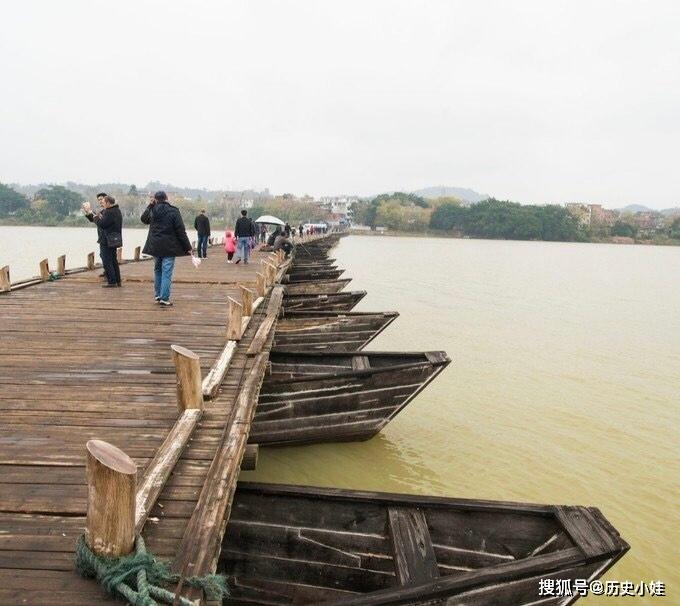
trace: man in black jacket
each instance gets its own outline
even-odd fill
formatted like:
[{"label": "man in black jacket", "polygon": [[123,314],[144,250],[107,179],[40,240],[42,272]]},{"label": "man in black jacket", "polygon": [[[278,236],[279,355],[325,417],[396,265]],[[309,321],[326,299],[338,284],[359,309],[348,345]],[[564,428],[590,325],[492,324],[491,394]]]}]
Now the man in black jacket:
[{"label": "man in black jacket", "polygon": [[155,299],[160,305],[171,306],[170,293],[175,260],[177,256],[191,255],[192,250],[180,212],[177,208],[169,204],[166,193],[158,190],[141,217],[141,221],[150,226],[143,253],[154,256],[155,260],[154,269],[154,287]]},{"label": "man in black jacket", "polygon": [[96,224],[98,232],[100,247],[100,253],[107,283],[102,287],[121,287],[121,281],[120,270],[117,258],[117,249],[122,246],[122,214],[113,196],[104,195],[103,200],[103,210],[96,216],[91,210],[85,214],[88,219]]},{"label": "man in black jacket", "polygon": [[241,210],[241,216],[236,222],[234,233],[237,239],[237,250],[239,257],[236,262],[238,264],[242,259],[246,265],[249,259],[251,238],[256,235],[255,225],[251,219],[247,217],[247,210]]},{"label": "man in black jacket", "polygon": [[205,214],[204,208],[195,219],[194,223],[194,227],[197,231],[198,239],[197,245],[199,258],[207,258],[207,247],[210,235],[211,234],[209,218]]},{"label": "man in black jacket", "polygon": [[[105,254],[102,249],[105,247],[105,239],[102,231],[100,227],[96,224],[98,237],[97,241],[100,249],[100,258],[103,262]],[[94,218],[95,214],[91,211],[89,203],[85,203],[81,206],[86,217],[90,222],[94,223]],[[104,198],[108,195],[104,192],[100,192],[96,196],[100,209],[104,209]],[[106,273],[102,272],[101,277],[106,277]]]}]

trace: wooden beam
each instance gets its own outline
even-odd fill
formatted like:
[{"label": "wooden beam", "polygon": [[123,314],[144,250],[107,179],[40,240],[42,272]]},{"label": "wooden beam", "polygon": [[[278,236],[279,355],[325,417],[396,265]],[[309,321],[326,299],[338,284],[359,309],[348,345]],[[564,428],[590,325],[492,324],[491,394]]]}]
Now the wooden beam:
[{"label": "wooden beam", "polygon": [[390,534],[393,550],[393,556],[396,574],[399,584],[403,585],[423,583],[436,579],[439,575],[436,558],[424,513],[420,508],[398,507],[389,507],[388,511]]},{"label": "wooden beam", "polygon": [[228,297],[229,313],[227,329],[227,339],[237,341],[241,339],[242,333],[242,328],[243,308],[241,304],[231,297]]},{"label": "wooden beam", "polygon": [[192,435],[202,416],[203,410],[194,408],[185,410],[175,423],[146,469],[136,494],[135,503],[135,530],[136,534],[140,533],[152,508]]},{"label": "wooden beam", "polygon": [[203,409],[203,401],[201,375],[200,360],[199,356],[190,350],[181,346],[172,344],[171,348],[173,361],[176,369],[177,385],[177,402],[179,410],[182,411],[189,409]]},{"label": "wooden beam", "polygon": [[122,247],[118,247],[116,250],[116,256],[118,263],[121,263],[123,260],[123,249]]},{"label": "wooden beam", "polygon": [[191,569],[191,574],[200,576],[215,571],[243,456],[245,449],[251,422],[257,405],[259,390],[268,356],[263,352],[254,361],[232,410],[232,414],[218,450],[209,468],[198,502],[188,523],[172,567],[174,571],[180,573]]},{"label": "wooden beam", "polygon": [[252,316],[253,312],[254,292],[248,288],[242,285],[238,285],[241,293],[241,303],[243,308],[242,312],[244,316]]},{"label": "wooden beam", "polygon": [[42,281],[47,281],[50,275],[48,261],[47,259],[42,259],[39,264],[39,274]]},{"label": "wooden beam", "polygon": [[265,318],[260,325],[247,351],[247,355],[251,356],[260,353],[266,341],[268,336],[278,317],[283,298],[283,287],[278,286],[273,289],[269,301]]},{"label": "wooden beam", "polygon": [[11,289],[10,274],[10,270],[9,266],[3,266],[0,270],[0,292],[9,292]]},{"label": "wooden beam", "polygon": [[92,270],[95,268],[95,261],[94,252],[90,252],[87,256],[87,263],[86,265],[87,269]]},{"label": "wooden beam", "polygon": [[134,261],[139,261],[141,257],[141,248],[140,246],[136,246],[134,250]]},{"label": "wooden beam", "polygon": [[62,255],[57,258],[57,273],[62,277],[66,274],[66,270],[65,266],[66,262],[66,255]]},{"label": "wooden beam", "polygon": [[107,557],[117,557],[129,554],[134,547],[135,535],[135,519],[136,465],[123,451],[108,443],[101,440],[89,440],[86,445],[87,455],[87,474],[88,488],[86,534],[86,541],[95,554]]},{"label": "wooden beam", "polygon": [[250,471],[256,470],[259,453],[259,444],[247,444],[244,453],[243,459],[241,465],[241,470]]}]

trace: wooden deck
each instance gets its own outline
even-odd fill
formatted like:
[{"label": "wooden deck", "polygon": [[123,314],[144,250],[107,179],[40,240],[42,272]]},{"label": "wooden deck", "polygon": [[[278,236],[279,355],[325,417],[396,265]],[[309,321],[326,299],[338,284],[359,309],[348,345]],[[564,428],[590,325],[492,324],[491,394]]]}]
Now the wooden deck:
[{"label": "wooden deck", "polygon": [[[46,282],[0,295],[0,477],[0,604],[94,604],[107,601],[97,583],[82,579],[74,572],[73,555],[75,540],[84,531],[87,495],[85,464],[85,443],[92,438],[104,439],[125,451],[137,464],[139,481],[178,418],[175,369],[169,347],[175,343],[198,353],[204,378],[225,348],[229,297],[240,300],[239,284],[254,288],[263,253],[255,253],[249,265],[227,265],[224,254],[216,247],[198,270],[185,257],[177,260],[172,295],[175,307],[161,308],[153,301],[153,268],[150,260],[122,264],[123,288],[101,289],[100,269],[72,274],[53,282]],[[267,312],[272,292],[270,288],[236,347],[217,398],[207,401],[201,418],[142,529],[149,551],[172,562],[176,571],[195,575],[214,571],[224,527],[241,460],[232,454],[244,448],[274,330],[258,336],[261,355],[246,354]]]}]

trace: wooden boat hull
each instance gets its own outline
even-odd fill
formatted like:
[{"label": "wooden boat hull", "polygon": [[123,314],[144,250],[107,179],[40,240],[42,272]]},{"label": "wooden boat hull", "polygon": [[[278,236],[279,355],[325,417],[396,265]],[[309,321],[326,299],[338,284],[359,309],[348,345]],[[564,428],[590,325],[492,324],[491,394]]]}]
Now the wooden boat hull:
[{"label": "wooden boat hull", "polygon": [[340,292],[351,282],[351,278],[336,280],[322,280],[289,284],[285,286],[285,294],[292,295],[299,295],[316,293],[317,294],[328,294]]},{"label": "wooden boat hull", "polygon": [[285,295],[283,301],[283,314],[292,311],[349,311],[355,307],[362,298],[366,296],[366,291],[349,291],[347,292],[314,294],[314,293],[303,295]]},{"label": "wooden boat hull", "polygon": [[272,351],[270,358],[271,372],[264,380],[250,434],[249,442],[261,444],[297,444],[323,442],[364,440],[373,437],[440,373],[451,362],[444,352],[406,353],[382,352],[323,353]]},{"label": "wooden boat hull", "polygon": [[313,281],[318,280],[336,280],[344,273],[344,269],[321,269],[317,270],[292,271],[285,275],[282,280],[283,284]]},{"label": "wooden boat hull", "polygon": [[630,548],[597,508],[558,506],[443,498],[281,485],[238,483],[222,547],[219,569],[229,577],[232,604],[358,606],[446,604],[452,606],[554,606],[574,603],[569,599],[540,596],[540,579],[597,579]]},{"label": "wooden boat hull", "polygon": [[372,313],[368,312],[349,312],[345,313],[329,312],[288,312],[277,322],[274,345],[278,351],[293,351],[303,349],[309,351],[356,351],[362,349],[376,337],[399,316],[397,312]]}]

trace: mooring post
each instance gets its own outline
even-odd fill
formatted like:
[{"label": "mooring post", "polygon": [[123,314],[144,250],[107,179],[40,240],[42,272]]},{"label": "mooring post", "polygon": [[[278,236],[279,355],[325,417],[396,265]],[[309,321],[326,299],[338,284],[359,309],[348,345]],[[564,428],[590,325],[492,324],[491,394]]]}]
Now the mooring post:
[{"label": "mooring post", "polygon": [[181,346],[172,344],[171,346],[173,362],[175,366],[177,383],[177,399],[178,409],[182,412],[188,409],[203,409],[202,381],[201,376],[200,357],[190,350]]},{"label": "mooring post", "polygon": [[227,339],[237,341],[241,339],[241,334],[243,311],[243,306],[232,297],[228,297],[229,311],[227,330]]},{"label": "mooring post", "polygon": [[87,256],[87,269],[92,270],[95,268],[94,253],[95,252],[89,252]]},{"label": "mooring post", "polygon": [[49,270],[48,261],[47,259],[42,259],[39,264],[39,268],[40,276],[41,280],[46,281],[49,279],[50,274]]},{"label": "mooring post", "polygon": [[263,273],[257,272],[256,277],[256,292],[259,297],[264,297],[266,292],[266,278]]},{"label": "mooring post", "polygon": [[11,290],[10,273],[9,266],[5,266],[0,269],[0,292],[8,292]]},{"label": "mooring post", "polygon": [[141,256],[141,248],[140,246],[136,246],[134,250],[134,261],[139,261]]},{"label": "mooring post", "polygon": [[137,468],[131,458],[118,448],[104,441],[93,439],[86,443],[87,457],[87,477],[88,487],[86,533],[86,543],[96,555],[113,558],[129,554],[134,549],[135,535],[135,507]]},{"label": "mooring post", "polygon": [[254,292],[250,289],[240,284],[239,286],[241,293],[241,302],[243,310],[242,312],[244,316],[252,316],[253,312]]},{"label": "mooring post", "polygon": [[275,280],[276,276],[277,269],[276,266],[271,263],[267,263],[266,265],[268,274],[268,282],[269,284],[273,284]]},{"label": "mooring post", "polygon": [[60,276],[64,276],[66,272],[65,265],[66,259],[66,255],[62,255],[57,258],[57,272]]},{"label": "mooring post", "polygon": [[196,241],[192,241],[191,246],[192,246],[192,250],[196,250]]},{"label": "mooring post", "polygon": [[118,247],[116,251],[117,258],[117,262],[120,263],[123,261],[123,249],[122,247]]}]

